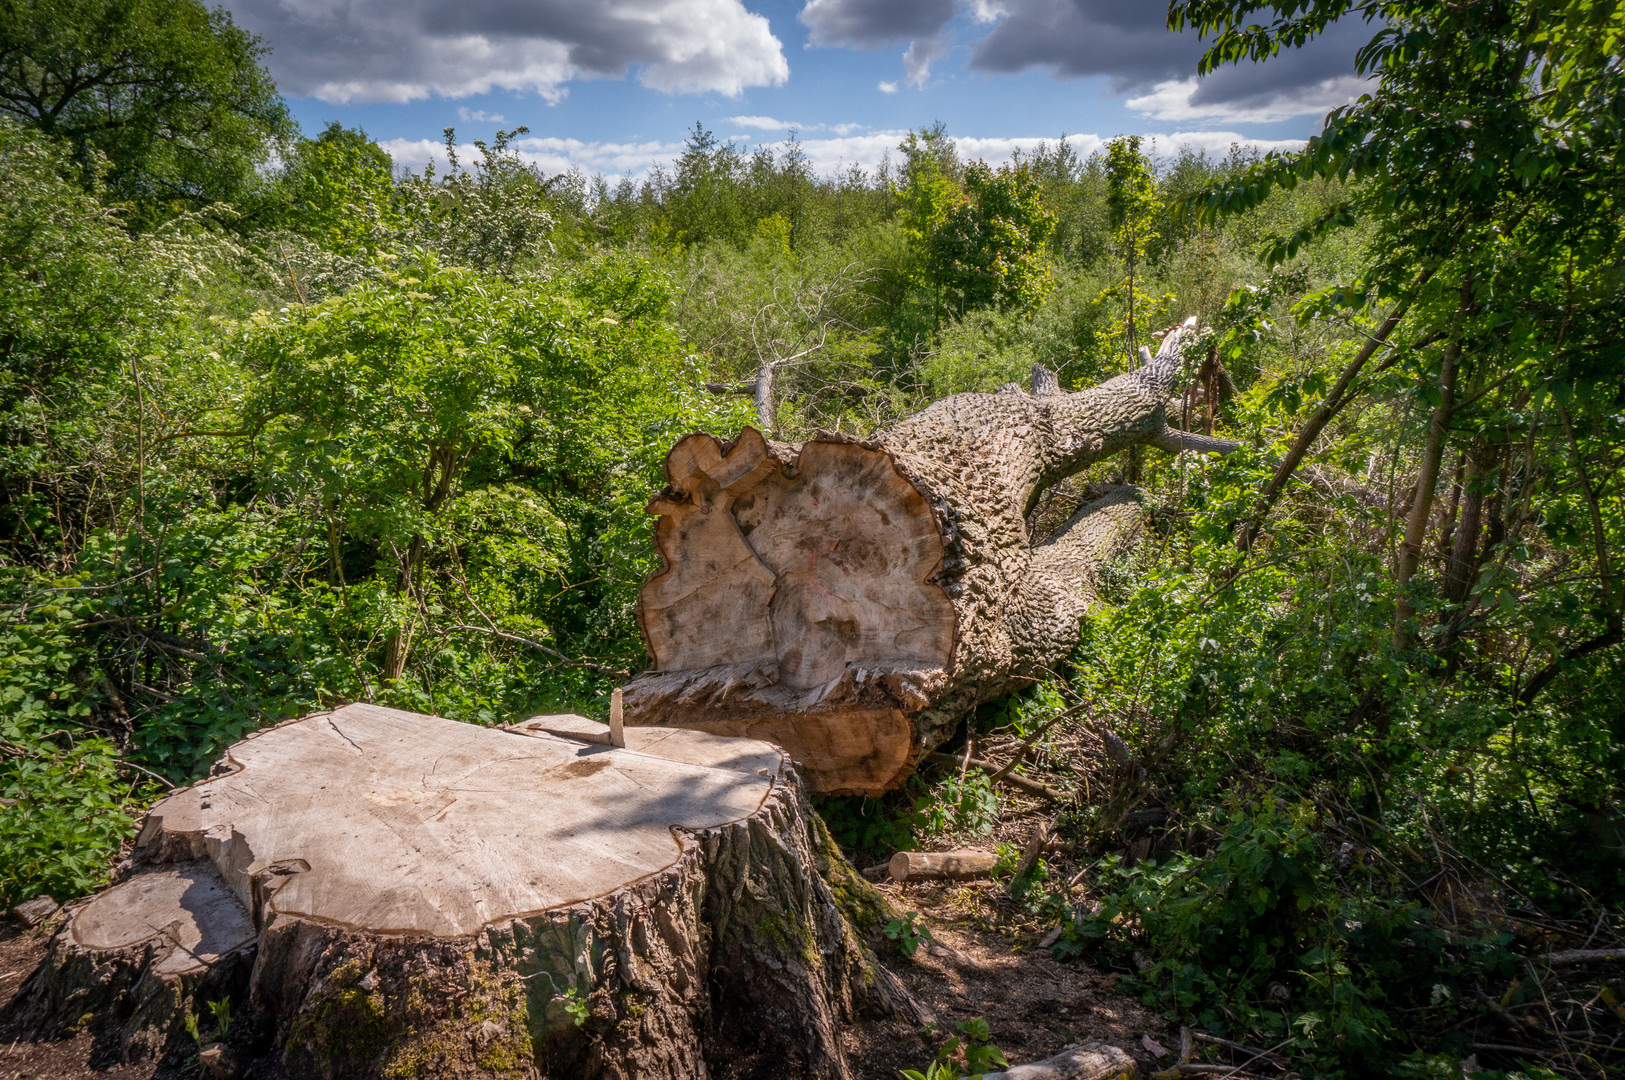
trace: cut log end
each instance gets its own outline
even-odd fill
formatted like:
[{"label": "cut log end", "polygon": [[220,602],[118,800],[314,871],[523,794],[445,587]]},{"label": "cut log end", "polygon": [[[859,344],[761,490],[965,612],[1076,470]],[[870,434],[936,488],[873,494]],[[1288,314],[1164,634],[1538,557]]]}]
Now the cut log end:
[{"label": "cut log end", "polygon": [[932,507],[884,449],[830,436],[794,450],[771,444],[749,427],[730,445],[703,434],[685,438],[668,455],[669,489],[649,507],[661,515],[656,535],[664,566],[644,588],[638,609],[653,667],[626,687],[626,718],[633,724],[679,724],[717,733],[764,739],[785,747],[805,768],[807,781],[819,792],[875,794],[897,783],[916,752],[915,733],[907,719],[943,678],[955,646],[956,610],[937,579],[943,563],[944,541]]},{"label": "cut log end", "polygon": [[785,688],[806,692],[842,677],[850,663],[881,658],[894,665],[941,669],[952,655],[955,610],[933,578],[941,564],[944,546],[930,507],[884,450],[848,441],[813,441],[791,460],[782,460],[752,428],[730,446],[704,434],[687,437],[670,452],[667,468],[672,487],[650,506],[662,515],[656,536],[666,567],[646,585],[639,608],[654,671],[697,670],[724,664],[754,664]]},{"label": "cut log end", "polygon": [[627,728],[625,749],[607,745],[607,731],[578,717],[542,717],[506,730],[485,728],[358,704],[270,729],[230,749],[226,770],[154,807],[123,881],[72,908],[14,1008],[36,1034],[51,1036],[89,1023],[114,1056],[139,1057],[188,1045],[183,1021],[221,998],[250,1010],[259,1035],[289,1073],[355,1076],[496,1072],[512,1076],[636,1074],[699,1078],[708,1057],[736,1052],[783,1054],[811,1077],[846,1077],[838,1026],[859,1011],[887,1012],[906,1005],[907,994],[876,971],[817,867],[832,863],[784,753],[757,741],[677,729]]},{"label": "cut log end", "polygon": [[818,792],[876,795],[898,785],[925,755],[945,740],[964,713],[1048,672],[1076,645],[1079,623],[1094,600],[1094,576],[1139,521],[1137,494],[1123,492],[1088,506],[1057,537],[1036,546],[1025,523],[1040,491],[1107,454],[1141,444],[1223,453],[1235,444],[1168,428],[1167,397],[1183,371],[1181,347],[1196,325],[1189,320],[1165,334],[1159,353],[1142,367],[1080,393],[1063,393],[1053,372],[1035,366],[1031,391],[1012,383],[996,394],[964,394],[945,399],[865,442],[825,433],[798,447],[770,442],[748,427],[730,444],[703,433],[681,439],[666,458],[668,488],[650,504],[662,566],[640,593],[639,617],[653,665],[625,687],[628,723],[674,725],[766,739],[789,748]]}]

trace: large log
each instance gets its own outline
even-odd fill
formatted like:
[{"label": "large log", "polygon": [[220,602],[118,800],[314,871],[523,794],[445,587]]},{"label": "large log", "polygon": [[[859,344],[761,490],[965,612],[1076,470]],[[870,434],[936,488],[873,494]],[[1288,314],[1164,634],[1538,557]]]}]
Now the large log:
[{"label": "large log", "polygon": [[702,1078],[721,1061],[743,1076],[752,1060],[773,1062],[774,1075],[847,1078],[839,1028],[859,1012],[913,1015],[908,994],[872,958],[842,912],[881,903],[852,872],[806,807],[803,791],[783,752],[760,742],[671,729],[631,729],[625,749],[565,736],[590,730],[580,718],[543,718],[505,731],[357,704],[269,729],[233,747],[212,778],[155,806],[118,884],[68,910],[44,960],[13,1004],[13,1020],[47,1038],[89,1025],[109,1059],[185,1050],[188,1013],[213,1026],[206,1004],[225,998],[252,1021],[235,1049],[262,1057],[277,1075],[335,1077],[437,1076]]},{"label": "large log", "polygon": [[868,440],[824,433],[798,447],[769,441],[748,426],[732,443],[697,433],[678,442],[665,461],[669,487],[650,503],[662,567],[644,587],[637,607],[652,666],[626,686],[627,721],[643,725],[671,725],[768,740],[789,750],[815,791],[874,795],[899,783],[968,710],[1044,673],[1074,647],[1100,565],[1132,537],[1140,520],[1138,490],[1119,486],[1088,503],[1054,536],[1034,545],[1026,521],[1045,488],[1133,444],[1223,452],[1236,444],[1171,429],[1167,403],[1182,371],[1180,344],[1194,332],[1194,319],[1167,334],[1158,355],[1142,367],[1083,392],[1062,393],[1049,372],[1035,377],[1033,394],[1013,384],[996,394],[965,394],[945,399]]}]

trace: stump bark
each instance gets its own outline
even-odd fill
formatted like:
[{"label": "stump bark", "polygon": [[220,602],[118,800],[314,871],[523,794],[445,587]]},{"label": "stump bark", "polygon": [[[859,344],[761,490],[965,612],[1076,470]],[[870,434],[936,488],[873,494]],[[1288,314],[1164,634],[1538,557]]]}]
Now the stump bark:
[{"label": "stump bark", "polygon": [[1051,372],[1035,372],[1033,393],[1012,384],[997,393],[952,396],[866,441],[826,432],[798,447],[766,440],[751,427],[726,444],[702,432],[679,441],[666,458],[669,487],[650,503],[662,567],[644,587],[637,607],[652,666],[626,686],[627,721],[763,739],[787,748],[817,792],[873,795],[899,784],[967,711],[1045,673],[1073,647],[1102,563],[1131,540],[1140,522],[1139,492],[1121,486],[1084,505],[1055,536],[1034,545],[1026,521],[1044,489],[1107,456],[1140,443],[1168,449],[1226,452],[1236,444],[1170,428],[1167,405],[1182,370],[1180,343],[1194,334],[1195,319],[1167,333],[1157,356],[1138,369],[1080,393],[1060,392]]},{"label": "stump bark", "polygon": [[869,954],[845,913],[871,922],[884,916],[883,902],[847,866],[816,820],[786,755],[764,743],[673,729],[631,729],[624,750],[585,739],[591,724],[576,717],[542,718],[508,729],[492,729],[358,704],[271,728],[233,747],[210,779],[155,806],[116,885],[66,911],[44,961],[14,1002],[12,1020],[44,1037],[90,1026],[108,1059],[186,1049],[186,1016],[211,1030],[209,1003],[225,999],[250,1020],[246,1051],[297,1077],[548,1077],[702,1078],[725,1059],[732,1075],[751,1075],[751,1061],[771,1062],[776,1075],[847,1078],[839,1028],[860,1013],[916,1017],[910,996]]}]

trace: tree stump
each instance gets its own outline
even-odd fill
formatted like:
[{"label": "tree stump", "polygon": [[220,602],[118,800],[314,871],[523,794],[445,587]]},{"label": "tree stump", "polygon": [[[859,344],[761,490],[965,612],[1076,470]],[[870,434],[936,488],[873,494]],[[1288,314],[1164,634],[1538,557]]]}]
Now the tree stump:
[{"label": "tree stump", "polygon": [[376,707],[353,705],[268,729],[234,746],[207,781],[173,794],[153,808],[117,884],[66,910],[46,957],[12,1007],[39,1036],[90,1025],[107,1057],[136,1057],[189,1046],[188,1013],[206,1035],[214,1023],[206,1004],[223,999],[251,1018],[248,1050],[293,1075],[340,1078],[441,1076],[702,1078],[719,1059],[744,1076],[752,1060],[771,1061],[776,1076],[848,1077],[838,1028],[859,1013],[910,1013],[911,998],[869,955],[842,910],[875,922],[884,912],[823,832],[784,753],[762,742],[674,729],[631,729],[624,750],[576,737],[594,726],[578,717],[544,718],[501,730]]},{"label": "tree stump", "polygon": [[749,427],[729,444],[701,432],[677,442],[665,461],[669,487],[649,504],[663,566],[642,589],[638,611],[652,666],[626,686],[627,721],[757,738],[783,746],[803,766],[809,787],[828,793],[876,794],[898,784],[968,710],[1043,675],[1074,646],[1101,564],[1133,537],[1140,519],[1138,490],[1119,486],[1083,506],[1055,536],[1034,544],[1026,522],[1043,490],[1108,455],[1143,442],[1171,450],[1229,451],[1236,444],[1175,430],[1167,421],[1168,398],[1181,374],[1180,343],[1194,333],[1195,319],[1168,333],[1155,360],[1085,392],[1061,392],[1052,373],[1037,369],[1032,394],[1013,384],[996,393],[952,396],[866,441],[825,432],[798,447],[769,441]]}]

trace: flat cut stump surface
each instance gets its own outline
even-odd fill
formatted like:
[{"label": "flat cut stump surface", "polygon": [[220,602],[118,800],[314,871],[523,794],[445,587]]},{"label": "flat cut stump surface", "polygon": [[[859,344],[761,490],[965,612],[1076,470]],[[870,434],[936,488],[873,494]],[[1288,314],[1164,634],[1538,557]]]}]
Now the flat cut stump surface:
[{"label": "flat cut stump surface", "polygon": [[608,893],[673,865],[681,853],[673,828],[704,829],[748,817],[759,809],[778,771],[779,753],[768,745],[744,740],[664,739],[673,756],[564,739],[541,731],[492,729],[366,705],[352,706],[270,729],[232,748],[224,761],[231,771],[162,801],[149,817],[137,847],[182,845],[191,857],[208,857],[247,906],[271,888],[274,911],[381,932],[453,936],[473,933],[491,921],[563,907]]}]

